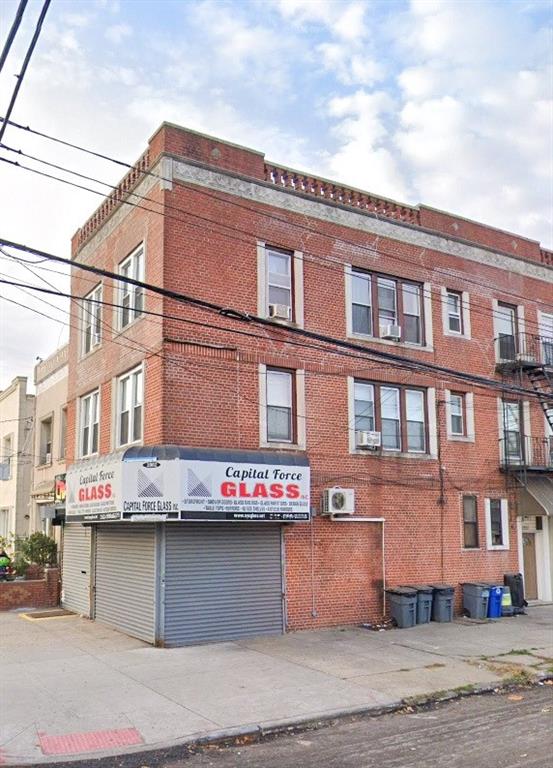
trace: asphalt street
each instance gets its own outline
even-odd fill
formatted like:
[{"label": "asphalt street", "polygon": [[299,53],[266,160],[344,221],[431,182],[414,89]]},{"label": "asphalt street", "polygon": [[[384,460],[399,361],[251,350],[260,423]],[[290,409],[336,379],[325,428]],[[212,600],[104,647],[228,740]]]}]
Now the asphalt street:
[{"label": "asphalt street", "polygon": [[159,763],[146,760],[141,765],[158,768],[299,768],[433,768],[545,768],[550,765],[553,748],[553,686],[545,686],[503,694],[464,698],[428,711],[390,715],[372,719],[360,718],[292,736],[283,736],[261,743],[224,749],[212,748],[185,759],[171,759]]}]

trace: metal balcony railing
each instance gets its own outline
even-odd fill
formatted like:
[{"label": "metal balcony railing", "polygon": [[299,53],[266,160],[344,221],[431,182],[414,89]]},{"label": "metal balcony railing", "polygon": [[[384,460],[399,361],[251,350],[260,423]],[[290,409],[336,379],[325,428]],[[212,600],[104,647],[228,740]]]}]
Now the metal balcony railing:
[{"label": "metal balcony railing", "polygon": [[500,445],[501,467],[506,470],[514,471],[527,470],[542,472],[553,472],[553,437],[527,437],[515,432],[509,432],[505,437],[500,439]]},{"label": "metal balcony railing", "polygon": [[494,341],[497,366],[521,367],[538,366],[544,365],[553,367],[553,338],[527,333],[519,333],[515,334],[500,334]]}]

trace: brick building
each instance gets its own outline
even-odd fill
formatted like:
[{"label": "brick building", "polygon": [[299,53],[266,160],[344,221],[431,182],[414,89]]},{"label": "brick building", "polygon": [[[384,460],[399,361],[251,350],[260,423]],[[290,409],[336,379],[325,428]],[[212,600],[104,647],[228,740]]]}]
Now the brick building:
[{"label": "brick building", "polygon": [[[550,378],[553,361],[553,254],[533,241],[424,206],[411,207],[269,163],[261,153],[164,123],[150,140],[146,153],[73,238],[73,260],[211,303],[206,307],[73,268],[73,324],[83,327],[70,338],[68,393],[68,498],[63,589],[64,603],[153,642],[176,644],[284,629],[312,628],[377,619],[384,609],[383,584],[503,580],[503,573],[523,570],[529,597],[552,599],[553,516]],[[273,494],[301,493],[296,522],[266,522],[250,514],[249,522],[221,522],[271,505]],[[310,476],[310,491],[266,488],[251,479]],[[233,499],[210,507],[211,481],[226,467],[220,491]],[[158,507],[152,501],[123,509],[132,494],[168,502]],[[336,503],[335,514],[324,514],[323,500]],[[105,498],[105,477],[111,478],[108,504]]]}]

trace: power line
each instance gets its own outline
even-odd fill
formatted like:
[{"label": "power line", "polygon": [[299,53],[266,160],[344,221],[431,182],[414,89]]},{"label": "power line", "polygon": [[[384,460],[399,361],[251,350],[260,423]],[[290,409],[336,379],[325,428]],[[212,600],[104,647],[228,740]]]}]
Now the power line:
[{"label": "power line", "polygon": [[11,47],[16,35],[23,17],[23,16],[28,0],[20,0],[16,15],[7,36],[0,58],[0,73],[3,68]]},{"label": "power line", "polygon": [[5,119],[0,128],[0,142],[1,142],[11,115],[20,89],[22,84],[31,58],[42,29],[43,22],[50,4],[51,0],[44,0],[43,6],[37,22],[36,21],[35,29],[23,62],[20,73],[16,76],[17,80],[7,109],[5,115]]},{"label": "power line", "polygon": [[[336,338],[295,326],[284,326],[270,319],[247,313],[232,307],[226,307],[210,301],[154,285],[73,260],[68,259],[1,238],[0,243],[6,246],[72,266],[108,278],[139,287],[165,297],[223,317],[230,322],[243,322],[269,328],[279,332],[302,337],[315,341],[362,353],[369,359],[376,358],[388,361],[392,364],[398,363],[416,370],[439,374],[487,387],[505,391],[537,397],[535,391],[500,382],[494,379],[453,369],[433,363],[413,360],[404,356],[372,348],[368,348],[358,343]],[[233,328],[226,331],[233,332]]]},{"label": "power line", "polygon": [[[186,223],[197,227],[201,226],[195,220],[205,221],[212,227],[216,226],[224,228],[234,233],[241,232],[257,240],[257,233],[249,232],[196,213],[192,213],[179,207],[131,191],[126,193],[127,197],[134,197],[151,202],[166,209],[175,210],[195,219]],[[15,149],[2,144],[3,149],[29,158],[46,165],[107,187],[113,191],[117,191],[119,187]],[[18,128],[122,166],[128,169],[134,169],[130,164],[56,138],[10,121],[11,124]],[[194,192],[211,198],[219,203],[225,203],[285,224],[289,224],[288,220],[273,213],[255,211],[250,205],[231,199],[223,201],[220,197],[196,186]],[[4,158],[0,159],[22,169],[106,198],[102,192],[38,170]],[[337,260],[304,251],[304,255],[321,262],[328,262],[333,268],[343,272],[344,263]],[[336,240],[336,238],[320,230],[295,221],[294,227],[318,236]],[[182,220],[165,212],[150,209],[125,199],[116,202],[137,207],[170,219]],[[403,258],[379,247],[379,253],[412,267],[420,266],[411,260]],[[340,236],[340,242],[370,253],[373,257],[376,250]],[[498,290],[496,286],[474,279],[467,275],[463,275],[463,281],[474,284],[480,288],[484,285],[492,290]],[[154,171],[144,169],[140,172],[145,176],[150,176],[160,180],[173,183],[173,179],[164,176]],[[544,302],[507,290],[501,290],[502,294],[541,304]],[[471,300],[471,311],[474,306],[480,306],[485,312],[495,316],[502,316],[485,306]],[[452,280],[451,270],[433,266],[432,271],[442,273]],[[249,240],[232,234],[238,241],[250,244]],[[527,319],[528,324],[539,326],[538,322]],[[433,296],[430,291],[430,298],[436,300],[441,298]],[[492,250],[482,245],[483,249]]]}]

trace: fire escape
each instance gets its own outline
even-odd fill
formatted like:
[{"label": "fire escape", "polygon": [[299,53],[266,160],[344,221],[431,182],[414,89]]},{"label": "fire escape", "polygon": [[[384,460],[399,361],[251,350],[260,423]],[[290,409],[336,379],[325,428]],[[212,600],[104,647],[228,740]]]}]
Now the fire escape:
[{"label": "fire escape", "polygon": [[[528,388],[528,382],[534,391],[550,429],[550,434],[542,437],[532,437],[525,434],[525,421],[522,404],[515,400],[503,399],[503,437],[501,441],[501,469],[515,479],[522,486],[529,489],[529,483],[535,487],[540,483],[553,486],[553,339],[534,334],[522,333],[502,334],[495,340],[496,356],[496,370],[510,380],[516,377],[518,385]],[[537,481],[530,478],[544,478]]]}]

